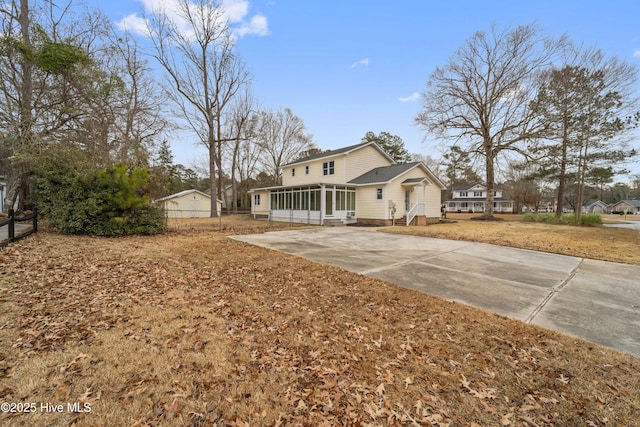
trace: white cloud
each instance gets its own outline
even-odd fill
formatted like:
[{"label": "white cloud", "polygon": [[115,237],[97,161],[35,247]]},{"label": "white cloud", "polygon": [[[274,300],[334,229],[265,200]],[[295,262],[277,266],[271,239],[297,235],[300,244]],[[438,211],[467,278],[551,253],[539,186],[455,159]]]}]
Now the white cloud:
[{"label": "white cloud", "polygon": [[267,18],[262,15],[254,15],[249,22],[243,22],[239,28],[233,28],[233,32],[239,37],[242,37],[246,35],[253,35],[264,36],[269,35],[268,25]]},{"label": "white cloud", "polygon": [[224,10],[227,17],[231,23],[238,23],[243,21],[245,16],[248,14],[249,6],[249,2],[245,0],[223,0],[221,4]]},{"label": "white cloud", "polygon": [[121,20],[115,23],[121,31],[128,31],[132,33],[140,34],[145,36],[149,36],[147,22],[145,19],[138,16],[136,12],[127,16]]},{"label": "white cloud", "polygon": [[[235,36],[240,37],[247,35],[253,35],[264,36],[269,35],[268,24],[267,18],[263,15],[257,14],[249,17],[250,2],[247,0],[222,0],[221,5],[224,18],[229,21],[229,26]],[[150,13],[161,11],[174,19],[179,28],[187,34],[193,32],[189,28],[188,24],[185,20],[180,18],[179,6],[177,0],[140,0],[146,13]],[[148,36],[146,21],[135,13],[124,18],[115,24],[122,29],[128,29],[141,35]]]},{"label": "white cloud", "polygon": [[366,67],[369,65],[370,61],[370,59],[369,58],[365,58],[363,59],[362,59],[353,63],[350,67],[352,69],[357,68],[355,67],[362,66]]},{"label": "white cloud", "polygon": [[634,57],[640,57],[640,48],[639,50],[635,50],[633,54]]},{"label": "white cloud", "polygon": [[406,97],[402,97],[398,98],[398,101],[403,102],[413,102],[419,99],[420,95],[420,93],[418,92],[413,92],[412,94]]}]

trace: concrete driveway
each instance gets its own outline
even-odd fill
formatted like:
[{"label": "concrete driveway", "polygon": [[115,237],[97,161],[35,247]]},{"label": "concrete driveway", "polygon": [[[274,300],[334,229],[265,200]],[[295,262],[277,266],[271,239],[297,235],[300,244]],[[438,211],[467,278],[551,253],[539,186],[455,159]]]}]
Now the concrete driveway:
[{"label": "concrete driveway", "polygon": [[640,231],[640,220],[619,220],[618,219],[619,223],[611,224],[606,224],[608,223],[602,224],[607,227],[621,228],[634,229],[638,231]]},{"label": "concrete driveway", "polygon": [[232,236],[237,240],[285,252],[323,263],[341,267],[347,270],[419,290],[588,340],[624,352],[640,357],[640,267],[477,243],[389,234],[365,228],[337,227],[273,232],[254,235]]}]

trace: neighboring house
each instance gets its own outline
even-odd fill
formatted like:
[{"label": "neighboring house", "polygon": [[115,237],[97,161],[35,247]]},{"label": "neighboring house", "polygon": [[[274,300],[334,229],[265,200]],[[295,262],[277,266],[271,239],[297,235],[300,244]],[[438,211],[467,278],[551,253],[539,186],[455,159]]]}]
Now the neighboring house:
[{"label": "neighboring house", "polygon": [[[481,213],[485,211],[486,200],[487,196],[487,187],[478,183],[473,185],[455,186],[453,189],[453,198],[445,202],[445,210],[448,212],[464,212]],[[503,189],[500,187],[494,187],[494,213],[513,213],[513,200],[508,200],[503,198]]]},{"label": "neighboring house", "polygon": [[283,185],[249,190],[252,197],[252,214],[256,217],[269,217],[273,220],[320,225],[339,224],[391,224],[394,220],[399,224],[436,222],[440,219],[441,192],[445,187],[435,175],[421,162],[397,164],[376,143],[368,142],[310,156],[283,166]]},{"label": "neighboring house", "polygon": [[607,204],[600,200],[590,200],[583,204],[583,213],[607,213],[609,208]]},{"label": "neighboring house", "polygon": [[[167,218],[189,218],[210,217],[211,209],[211,197],[203,192],[193,189],[169,195],[155,201],[161,203],[165,211]],[[217,210],[219,216],[221,213],[222,201],[217,199]]]},{"label": "neighboring house", "polygon": [[233,197],[233,192],[232,185],[226,185],[223,189],[223,194],[218,196],[222,199],[222,207],[227,210],[233,209],[233,205],[232,201]]},{"label": "neighboring house", "polygon": [[622,200],[610,206],[610,212],[615,213],[621,212],[625,212],[631,214],[640,214],[640,200]]}]

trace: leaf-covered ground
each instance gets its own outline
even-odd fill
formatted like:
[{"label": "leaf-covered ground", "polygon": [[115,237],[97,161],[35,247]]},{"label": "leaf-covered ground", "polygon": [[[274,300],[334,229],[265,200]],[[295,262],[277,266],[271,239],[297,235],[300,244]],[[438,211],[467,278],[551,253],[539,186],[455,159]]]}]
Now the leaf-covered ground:
[{"label": "leaf-covered ground", "polygon": [[[224,235],[238,230],[183,229],[163,236],[102,239],[41,233],[0,250],[0,401],[37,404],[38,412],[25,414],[0,413],[0,425],[152,426],[405,425],[468,426],[637,426],[640,409],[640,360],[557,333],[345,271],[228,239]],[[42,412],[41,403],[64,404],[64,413]],[[78,402],[91,412],[68,412],[67,402]]]}]

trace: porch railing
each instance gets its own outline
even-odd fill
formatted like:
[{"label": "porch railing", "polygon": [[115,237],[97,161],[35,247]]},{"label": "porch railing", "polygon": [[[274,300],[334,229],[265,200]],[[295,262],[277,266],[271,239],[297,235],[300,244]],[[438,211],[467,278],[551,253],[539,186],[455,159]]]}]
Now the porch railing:
[{"label": "porch railing", "polygon": [[414,218],[419,215],[425,215],[426,210],[425,207],[425,203],[415,203],[410,209],[407,213],[406,216],[406,226],[410,225]]}]

